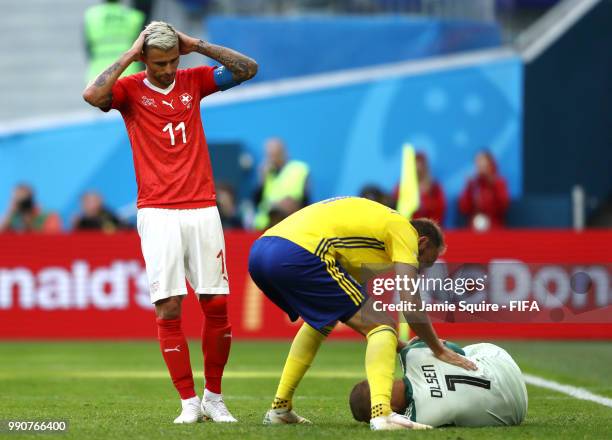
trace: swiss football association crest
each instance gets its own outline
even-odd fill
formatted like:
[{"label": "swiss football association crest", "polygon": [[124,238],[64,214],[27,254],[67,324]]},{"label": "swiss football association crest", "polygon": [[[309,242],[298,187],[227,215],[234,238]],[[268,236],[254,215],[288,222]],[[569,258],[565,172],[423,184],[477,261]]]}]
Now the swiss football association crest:
[{"label": "swiss football association crest", "polygon": [[149,98],[145,96],[142,96],[141,99],[142,103],[144,106],[148,106],[157,107],[154,99],[153,98]]},{"label": "swiss football association crest", "polygon": [[185,94],[180,95],[180,99],[183,104],[188,108],[190,108],[192,99],[193,99],[191,95],[187,93],[183,93]]}]

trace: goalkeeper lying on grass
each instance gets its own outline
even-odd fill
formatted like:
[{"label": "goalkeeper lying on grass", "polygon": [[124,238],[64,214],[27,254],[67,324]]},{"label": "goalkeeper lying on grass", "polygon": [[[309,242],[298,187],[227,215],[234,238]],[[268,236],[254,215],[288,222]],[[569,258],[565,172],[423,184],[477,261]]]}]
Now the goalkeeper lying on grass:
[{"label": "goalkeeper lying on grass", "polygon": [[[479,367],[477,371],[469,371],[438,360],[424,343],[415,338],[399,354],[404,374],[402,379],[395,380],[392,392],[391,405],[394,412],[406,415],[414,422],[435,427],[449,425],[470,427],[519,425],[526,416],[528,400],[526,388],[520,369],[508,353],[500,347],[487,343],[469,345],[462,349],[451,342],[443,342],[446,346],[474,361]],[[351,393],[349,403],[355,420],[367,422],[370,420],[370,389],[366,380],[356,384]]]}]

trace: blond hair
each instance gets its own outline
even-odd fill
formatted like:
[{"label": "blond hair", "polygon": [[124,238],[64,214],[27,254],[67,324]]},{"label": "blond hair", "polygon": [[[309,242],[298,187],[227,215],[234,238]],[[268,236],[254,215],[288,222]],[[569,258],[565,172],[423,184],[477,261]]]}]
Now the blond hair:
[{"label": "blond hair", "polygon": [[154,21],[145,26],[145,35],[144,48],[145,50],[150,47],[154,47],[163,51],[168,51],[178,45],[179,40],[176,31],[173,26],[165,22],[159,21]]}]

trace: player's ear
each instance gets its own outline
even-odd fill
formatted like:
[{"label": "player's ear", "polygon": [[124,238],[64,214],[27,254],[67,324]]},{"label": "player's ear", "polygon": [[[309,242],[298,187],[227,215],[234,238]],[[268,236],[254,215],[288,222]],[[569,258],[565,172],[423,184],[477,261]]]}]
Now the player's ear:
[{"label": "player's ear", "polygon": [[143,44],[142,50],[140,54],[140,57],[141,61],[145,62],[147,55],[147,45],[145,44]]},{"label": "player's ear", "polygon": [[424,249],[426,248],[430,241],[428,236],[419,236],[418,241],[418,246],[419,250]]}]

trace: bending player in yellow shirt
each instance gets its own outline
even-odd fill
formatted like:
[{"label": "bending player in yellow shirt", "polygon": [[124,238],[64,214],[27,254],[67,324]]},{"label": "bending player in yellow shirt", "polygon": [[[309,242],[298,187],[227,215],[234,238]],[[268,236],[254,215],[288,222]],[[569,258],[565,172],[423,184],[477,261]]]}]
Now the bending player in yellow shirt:
[{"label": "bending player in yellow shirt", "polygon": [[[312,362],[322,342],[339,320],[367,338],[366,359],[366,375],[371,389],[371,429],[379,430],[428,428],[391,411],[390,400],[398,341],[393,321],[386,313],[374,311],[371,300],[360,287],[363,282],[362,268],[364,264],[393,264],[395,273],[401,277],[416,277],[418,269],[431,266],[445,247],[442,233],[435,223],[426,219],[409,221],[390,208],[363,198],[347,197],[323,201],[300,210],[270,229],[253,244],[249,259],[249,271],[253,280],[269,299],[286,312],[294,322],[299,316],[305,321],[293,341],[271,409],[265,415],[263,424],[311,423],[292,410],[292,398],[296,388]],[[444,346],[437,337],[425,312],[414,311],[403,313],[413,331],[429,346],[437,359],[468,369],[476,369],[475,364]],[[420,310],[420,296],[406,291],[399,291],[401,300],[416,304],[415,310]]]}]

